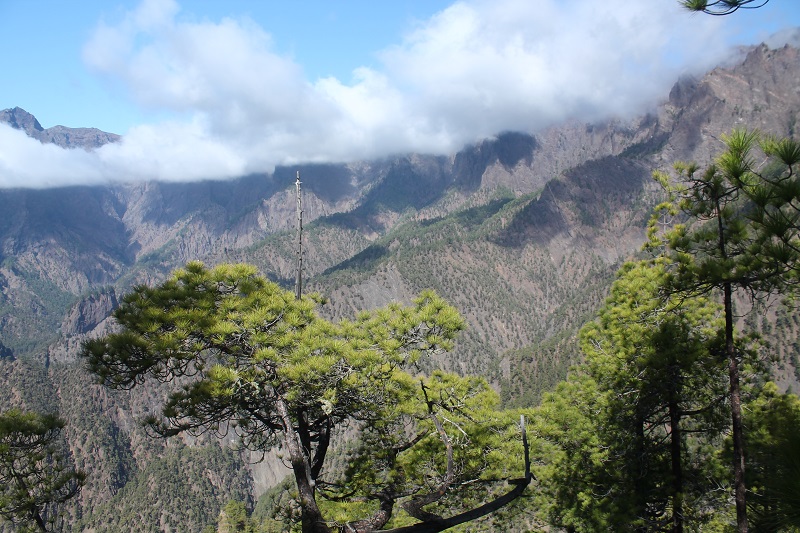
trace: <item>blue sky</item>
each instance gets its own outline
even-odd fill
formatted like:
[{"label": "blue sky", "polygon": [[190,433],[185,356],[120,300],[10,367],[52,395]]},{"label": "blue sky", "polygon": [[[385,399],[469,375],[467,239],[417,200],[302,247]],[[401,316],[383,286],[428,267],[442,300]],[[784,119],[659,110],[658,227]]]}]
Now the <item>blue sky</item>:
[{"label": "blue sky", "polygon": [[651,108],[664,99],[679,74],[699,74],[731,56],[731,46],[754,44],[800,25],[800,1],[773,0],[762,8],[719,18],[685,13],[671,0],[464,0],[456,3],[436,0],[346,1],[167,0],[115,1],[0,0],[0,109],[19,106],[34,114],[44,126],[94,127],[125,135],[123,142],[90,153],[42,146],[0,125],[0,187],[37,186],[150,179],[189,180],[232,177],[253,172],[269,172],[278,164],[361,160],[404,152],[452,153],[465,145],[507,130],[534,132],[564,120],[588,121],[631,116]]},{"label": "blue sky", "polygon": [[[0,59],[0,67],[5,73],[0,91],[0,109],[19,106],[37,116],[43,126],[95,127],[106,131],[123,134],[130,127],[152,118],[151,111],[135,104],[124,87],[88,69],[82,58],[82,49],[100,23],[117,24],[142,2],[137,1],[87,0],[68,2],[61,0],[0,0],[0,20],[5,20],[0,33],[0,49],[6,51]],[[361,66],[378,67],[376,52],[400,41],[402,34],[452,3],[443,0],[339,1],[224,0],[193,0],[181,4],[178,19],[196,22],[209,21],[218,22],[225,17],[252,21],[272,36],[275,52],[293,59],[301,66],[309,81],[331,75],[348,82],[354,68]]]}]

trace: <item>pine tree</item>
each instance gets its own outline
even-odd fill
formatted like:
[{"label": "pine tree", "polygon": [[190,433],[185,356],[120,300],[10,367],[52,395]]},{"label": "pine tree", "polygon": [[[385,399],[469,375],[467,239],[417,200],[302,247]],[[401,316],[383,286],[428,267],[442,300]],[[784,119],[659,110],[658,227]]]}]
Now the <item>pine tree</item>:
[{"label": "pine tree", "polygon": [[13,409],[0,415],[0,517],[24,526],[31,525],[40,531],[52,531],[57,518],[59,506],[77,495],[84,483],[85,473],[70,468],[67,456],[59,450],[59,435],[65,423],[53,414],[24,413]]},{"label": "pine tree", "polygon": [[555,524],[567,528],[624,531],[682,531],[686,523],[697,523],[712,506],[707,489],[708,471],[697,466],[711,461],[698,442],[712,442],[722,432],[725,394],[724,367],[718,353],[722,344],[720,307],[700,298],[685,303],[676,298],[663,299],[661,292],[667,277],[663,259],[655,262],[628,263],[622,268],[598,317],[581,329],[581,346],[586,358],[584,364],[574,369],[569,380],[546,397],[537,414],[537,433],[556,445],[550,452],[554,464],[540,474],[553,501],[550,514]]},{"label": "pine tree", "polygon": [[[194,261],[157,287],[140,286],[124,297],[114,315],[122,331],[84,343],[83,354],[90,370],[108,387],[128,390],[150,379],[175,385],[160,414],[149,418],[147,424],[160,435],[235,431],[244,446],[256,451],[281,446],[293,471],[301,510],[303,532],[327,532],[332,529],[317,500],[319,496],[337,501],[368,501],[366,516],[347,521],[351,531],[374,531],[386,526],[397,504],[421,523],[408,531],[438,531],[472,518],[464,513],[446,520],[430,511],[432,505],[449,512],[454,493],[469,493],[471,487],[462,480],[487,479],[484,473],[507,473],[509,441],[498,436],[514,427],[509,415],[496,411],[497,396],[484,380],[437,372],[427,376],[418,376],[421,359],[448,351],[465,324],[457,312],[431,291],[424,292],[408,308],[397,304],[336,323],[322,319],[314,312],[321,299],[313,295],[300,297],[265,280],[250,265],[222,265],[210,270]],[[360,436],[341,479],[323,469],[335,430],[353,426]],[[530,481],[529,474],[510,493],[516,498]],[[485,457],[494,458],[497,464],[486,463]]]},{"label": "pine tree", "polygon": [[760,395],[750,404],[744,421],[747,428],[746,441],[748,448],[748,472],[751,494],[749,503],[752,517],[753,529],[762,533],[777,533],[783,531],[796,531],[800,526],[800,458],[797,453],[800,448],[800,399],[793,393],[780,394],[776,385],[770,382],[766,384]]},{"label": "pine tree", "polygon": [[[690,298],[717,291],[721,293],[725,317],[725,352],[728,362],[733,448],[734,483],[738,530],[743,533],[748,530],[745,475],[745,461],[741,403],[740,364],[743,350],[736,343],[733,305],[734,291],[738,289],[751,298],[793,290],[798,280],[797,270],[800,257],[798,203],[800,188],[795,168],[800,160],[800,149],[795,141],[767,139],[761,145],[767,162],[757,166],[753,154],[760,137],[758,133],[735,129],[729,136],[721,136],[727,148],[703,172],[695,163],[675,163],[679,181],[671,185],[669,176],[658,171],[654,176],[669,192],[671,201],[659,206],[651,222],[651,245],[655,248],[665,246],[664,253],[670,264],[669,292]],[[658,231],[659,216],[665,213],[681,214],[687,219],[662,235]]]}]

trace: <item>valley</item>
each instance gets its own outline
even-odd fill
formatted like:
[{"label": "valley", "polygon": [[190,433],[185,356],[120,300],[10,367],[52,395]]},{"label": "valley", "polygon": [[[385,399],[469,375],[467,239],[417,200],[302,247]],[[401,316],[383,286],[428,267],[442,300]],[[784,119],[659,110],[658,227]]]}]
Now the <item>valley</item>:
[{"label": "valley", "polygon": [[[289,473],[274,454],[259,463],[227,442],[191,438],[151,439],[139,422],[167,393],[156,386],[134,393],[112,392],[94,383],[77,357],[82,341],[113,331],[110,313],[135,284],[155,284],[192,259],[211,265],[244,261],[288,289],[294,285],[294,175],[299,171],[303,187],[305,288],[326,298],[322,313],[328,318],[343,318],[396,301],[404,302],[430,287],[460,311],[468,324],[451,355],[435,363],[450,371],[485,376],[509,407],[532,407],[581,360],[575,333],[603,304],[616,271],[624,261],[640,256],[651,211],[664,195],[650,174],[679,160],[707,163],[721,148],[720,135],[745,126],[779,136],[795,136],[800,113],[800,50],[789,46],[772,50],[763,45],[749,50],[737,66],[716,68],[699,79],[680,79],[662,105],[641,117],[595,124],[567,123],[534,134],[507,132],[447,156],[406,154],[375,161],[276,168],[273,174],[246,176],[235,180],[182,183],[153,182],[41,189],[0,189],[0,405],[59,412],[68,422],[64,444],[79,467],[91,473],[88,483],[68,512],[68,519],[84,531],[105,531],[136,522],[145,531],[199,530],[215,521],[219,510],[231,498],[253,505]],[[0,120],[40,140],[76,149],[91,149],[119,138],[93,129],[44,131],[33,116],[18,108],[1,111]],[[792,313],[768,328],[750,318],[765,334],[785,339],[773,365],[774,378],[786,390],[800,384],[797,349],[798,327]],[[177,507],[176,501],[197,502]]]}]

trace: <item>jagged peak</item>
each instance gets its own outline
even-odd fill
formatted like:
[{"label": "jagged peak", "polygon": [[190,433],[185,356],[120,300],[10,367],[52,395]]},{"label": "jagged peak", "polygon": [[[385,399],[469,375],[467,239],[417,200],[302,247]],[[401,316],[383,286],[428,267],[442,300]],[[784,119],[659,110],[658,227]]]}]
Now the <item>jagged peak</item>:
[{"label": "jagged peak", "polygon": [[115,134],[105,132],[96,128],[71,128],[60,125],[44,129],[34,115],[19,107],[0,110],[0,123],[5,123],[16,129],[23,131],[30,137],[44,143],[54,144],[63,148],[73,148],[94,149],[109,143],[117,142],[121,137]]},{"label": "jagged peak", "polygon": [[42,132],[44,129],[34,115],[19,107],[15,107],[10,109],[5,109],[0,112],[0,122],[9,124],[11,127],[25,131],[29,135],[33,135],[33,132]]}]

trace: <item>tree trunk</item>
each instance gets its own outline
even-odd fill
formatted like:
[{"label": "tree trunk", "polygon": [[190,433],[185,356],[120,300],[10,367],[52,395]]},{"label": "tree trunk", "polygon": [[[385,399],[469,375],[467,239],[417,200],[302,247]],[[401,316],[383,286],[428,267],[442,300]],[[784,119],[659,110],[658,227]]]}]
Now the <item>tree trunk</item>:
[{"label": "tree trunk", "polygon": [[367,533],[380,530],[390,519],[393,511],[394,502],[394,498],[390,497],[380,499],[379,509],[369,518],[348,523],[343,530],[348,533]]},{"label": "tree trunk", "polygon": [[[632,462],[634,492],[631,503],[634,511],[634,515],[643,519],[645,523],[649,521],[647,506],[648,493],[647,486],[647,474],[646,460],[647,454],[645,444],[646,439],[645,432],[645,418],[643,413],[641,404],[636,404],[636,411],[635,430],[636,440],[634,448],[635,455]],[[641,532],[646,531],[646,526],[639,526],[634,531]]]},{"label": "tree trunk", "polygon": [[530,483],[532,476],[529,472],[524,479],[515,481],[516,487],[507,493],[485,504],[473,509],[446,519],[424,522],[404,527],[388,530],[384,533],[437,533],[456,526],[465,523],[478,519],[500,509],[521,496],[525,489]]},{"label": "tree trunk", "polygon": [[[724,302],[726,354],[728,359],[732,429],[734,464],[734,491],[738,533],[748,533],[745,475],[743,430],[741,410],[741,396],[739,372],[734,340],[733,309],[732,294],[733,290],[732,281],[724,281],[722,285]],[[718,197],[715,202],[718,237],[718,250],[722,259],[727,261],[728,257],[725,228],[723,221],[722,208]]]},{"label": "tree trunk", "polygon": [[[28,510],[30,517],[41,531],[47,531],[46,525],[39,508],[32,502]],[[23,476],[17,472],[14,472],[13,476],[17,483],[24,493],[30,497],[32,497],[32,495]],[[0,522],[4,521],[1,517]]]},{"label": "tree trunk", "polygon": [[741,409],[741,394],[738,364],[733,335],[733,319],[732,286],[730,282],[724,284],[724,302],[725,316],[726,352],[728,359],[730,386],[730,395],[732,422],[732,437],[733,441],[735,497],[738,533],[748,533],[748,525],[746,503],[746,493],[743,432]]},{"label": "tree trunk", "polygon": [[672,476],[672,493],[673,504],[672,515],[673,533],[683,533],[683,506],[682,461],[680,418],[681,416],[674,389],[672,389],[669,403],[670,433],[671,462]]},{"label": "tree trunk", "polygon": [[330,529],[327,525],[316,503],[314,491],[313,487],[307,482],[306,469],[297,467],[295,462],[292,458],[291,462],[295,476],[296,483],[298,488],[299,501],[301,508],[302,533],[331,533]]},{"label": "tree trunk", "polygon": [[46,532],[47,528],[45,522],[37,508],[31,512],[31,516],[32,520],[36,523],[37,527],[40,531]]},{"label": "tree trunk", "polygon": [[310,463],[301,443],[293,424],[287,407],[284,401],[279,398],[275,403],[277,411],[283,423],[285,434],[285,442],[298,490],[299,501],[301,509],[302,533],[331,533],[331,529],[327,525],[320,511],[315,498],[315,488],[312,480]]}]

